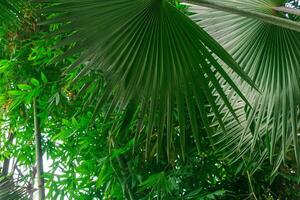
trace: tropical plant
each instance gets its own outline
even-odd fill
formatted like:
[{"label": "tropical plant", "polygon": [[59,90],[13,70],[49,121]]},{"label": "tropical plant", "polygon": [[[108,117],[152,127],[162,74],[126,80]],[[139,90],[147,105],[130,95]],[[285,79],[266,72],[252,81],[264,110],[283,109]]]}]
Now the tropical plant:
[{"label": "tropical plant", "polygon": [[7,23],[5,24],[13,23],[15,24],[18,20],[20,17],[20,12],[22,11],[23,7],[23,5],[24,1],[13,1],[3,0],[2,2],[1,0],[0,7],[1,14],[0,16],[1,24]]},{"label": "tropical plant", "polygon": [[[246,0],[242,1],[228,0],[197,0],[191,1],[163,0],[58,0],[12,1],[2,0],[0,4],[0,60],[2,121],[3,133],[0,138],[0,148],[5,149],[0,155],[0,160],[10,163],[11,159],[16,159],[15,168],[25,170],[21,183],[30,185],[30,190],[34,190],[36,171],[38,180],[39,198],[44,200],[44,184],[49,191],[47,195],[48,199],[155,199],[239,199],[247,197],[247,191],[253,199],[298,198],[297,188],[300,175],[299,124],[299,86],[300,81],[299,60],[300,46],[299,1],[275,0]],[[51,168],[43,172],[43,153],[51,163]],[[279,189],[280,182],[291,187]]]},{"label": "tropical plant", "polygon": [[[135,116],[135,110],[140,110],[139,114],[144,123],[136,130],[137,134],[144,128],[146,129],[146,155],[150,153],[151,138],[154,138],[158,159],[162,151],[161,147],[165,142],[169,161],[174,137],[173,123],[179,123],[182,148],[184,152],[184,136],[187,116],[192,126],[194,139],[199,151],[199,125],[196,118],[196,112],[199,112],[205,128],[217,139],[216,143],[221,144],[223,149],[232,149],[242,156],[247,153],[261,163],[268,156],[277,170],[289,150],[290,145],[294,147],[297,163],[300,156],[297,131],[298,84],[297,55],[299,45],[297,39],[300,25],[278,11],[278,7],[284,5],[286,1],[265,0],[237,2],[229,0],[225,1],[190,1],[193,3],[220,10],[213,13],[208,8],[192,9],[199,14],[191,18],[195,20],[224,45],[244,70],[256,83],[262,95],[253,90],[254,85],[227,53],[201,28],[194,26],[192,21],[165,1],[160,0],[97,2],[79,2],[74,0],[52,6],[45,11],[59,13],[59,17],[52,19],[49,23],[65,23],[59,32],[72,33],[69,37],[62,41],[59,46],[77,43],[64,56],[81,52],[80,58],[65,71],[68,72],[81,68],[77,76],[72,80],[73,82],[95,71],[103,75],[105,82],[105,90],[102,96],[95,95],[96,114],[105,101],[112,101],[110,111],[117,109],[125,109],[129,106],[130,117]],[[211,130],[211,120],[205,106],[208,103],[220,128],[215,132]],[[223,16],[228,18],[224,24]],[[235,128],[231,128],[233,121]],[[289,89],[282,94],[285,88]],[[245,123],[241,127],[241,121]],[[242,86],[237,87],[236,83]]]},{"label": "tropical plant", "polygon": [[0,177],[0,199],[10,200],[14,200],[18,199],[23,200],[27,200],[28,198],[28,194],[26,190],[26,188],[17,187],[14,181],[11,177]]},{"label": "tropical plant", "polygon": [[[247,109],[246,105],[238,98],[236,98],[236,108],[240,113],[239,117],[242,124],[234,123],[226,108],[221,111],[228,116],[223,119],[227,121],[227,134],[222,133],[221,128],[214,134],[215,142],[221,147],[221,151],[228,150],[225,154],[237,156],[233,152],[235,152],[240,155],[248,154],[247,159],[252,157],[252,161],[259,167],[265,158],[269,158],[275,172],[287,155],[292,157],[291,146],[294,150],[294,157],[298,164],[300,153],[299,151],[298,120],[299,72],[299,62],[297,56],[299,51],[300,33],[257,20],[220,11],[203,8],[198,6],[193,6],[191,12],[197,13],[191,17],[202,26],[221,43],[242,67],[256,84],[261,92],[261,94],[255,94],[241,83],[241,87],[253,106],[251,110]],[[252,11],[267,14],[271,13],[274,16],[288,18],[284,13],[276,11],[287,1],[279,1],[265,0],[263,1],[244,1],[239,3],[239,6]],[[228,5],[235,4],[233,1],[228,1]],[[240,77],[232,76],[234,80]]]},{"label": "tropical plant", "polygon": [[[221,125],[223,123],[211,90],[215,89],[219,93],[228,109],[235,115],[233,108],[216,77],[218,73],[243,100],[248,101],[220,65],[220,60],[248,83],[254,86],[251,81],[222,47],[211,37],[172,5],[165,1],[147,0],[143,1],[135,0],[121,1],[89,1],[85,2],[79,1],[67,2],[52,6],[44,11],[59,13],[59,17],[50,20],[50,23],[61,23],[69,24],[61,27],[60,32],[73,33],[57,46],[76,44],[60,57],[82,52],[77,61],[67,68],[66,73],[72,71],[80,69],[77,76],[71,81],[74,82],[88,76],[92,73],[100,73],[105,81],[103,95],[95,95],[91,102],[97,105],[95,109],[95,115],[102,107],[105,102],[111,102],[107,115],[110,116],[110,112],[121,109],[128,109],[128,117],[140,115],[139,126],[135,133],[139,134],[142,129],[146,129],[147,138],[145,155],[149,155],[152,144],[150,138],[155,138],[155,142],[158,160],[161,155],[163,143],[166,142],[168,159],[171,160],[171,154],[174,135],[173,124],[178,122],[182,135],[181,147],[184,151],[185,143],[183,139],[186,125],[185,119],[188,117],[193,129],[193,136],[199,151],[199,127],[196,117],[196,112],[200,113],[205,127],[210,130],[208,117],[206,111],[205,105],[208,101]],[[94,55],[90,52],[100,52]],[[128,124],[132,119],[128,118]],[[90,85],[96,84],[97,80]],[[92,16],[94,20],[90,20]]]}]

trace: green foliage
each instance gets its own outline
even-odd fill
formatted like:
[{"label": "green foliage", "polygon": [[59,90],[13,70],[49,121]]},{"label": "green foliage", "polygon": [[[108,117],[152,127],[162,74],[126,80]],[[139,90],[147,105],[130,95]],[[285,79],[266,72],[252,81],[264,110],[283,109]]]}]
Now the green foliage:
[{"label": "green foliage", "polygon": [[[45,167],[44,179],[48,199],[100,200],[105,199],[149,200],[154,199],[178,200],[185,199],[195,200],[222,199],[296,199],[300,198],[297,171],[299,167],[297,143],[299,82],[298,75],[299,33],[258,20],[246,15],[239,15],[197,6],[186,6],[175,0],[166,1],[152,0],[117,0],[113,1],[73,0],[52,1],[36,0],[47,4],[32,3],[28,1],[4,1],[0,2],[0,168],[3,173],[4,163],[10,163],[9,172],[16,180],[10,178],[0,179],[0,199],[22,199],[17,196],[1,198],[13,189],[21,194],[32,195],[37,187],[35,181],[36,167],[34,133],[33,100],[37,100]],[[248,12],[252,11],[281,19],[297,21],[297,17],[273,11],[273,5],[280,6],[288,1],[263,0],[238,2],[231,0],[217,1],[217,4]],[[295,1],[290,1],[296,7],[300,5]],[[37,26],[37,21],[41,21],[41,26]],[[259,90],[255,92],[255,84]]]},{"label": "green foliage", "polygon": [[[297,127],[298,121],[297,115],[299,104],[298,98],[299,94],[299,76],[300,74],[297,55],[300,45],[300,36],[299,32],[292,31],[287,29],[252,19],[242,17],[237,15],[209,9],[204,12],[201,7],[197,7],[192,8],[195,13],[202,12],[202,15],[194,15],[193,19],[199,21],[199,25],[205,27],[214,37],[218,39],[228,51],[239,63],[260,88],[261,94],[256,94],[241,83],[244,92],[253,106],[250,111],[239,97],[232,97],[238,102],[235,108],[239,113],[239,121],[243,123],[233,125],[234,116],[227,115],[225,119],[228,134],[224,134],[221,125],[213,136],[216,140],[217,146],[225,155],[232,155],[234,160],[237,160],[237,156],[243,156],[247,154],[247,162],[251,163],[253,171],[257,170],[265,159],[269,159],[274,168],[273,175],[287,156],[292,156],[291,151],[295,151],[294,158],[298,163],[300,154],[299,149],[299,139]],[[257,2],[247,1],[239,3],[243,7],[264,13],[268,13],[272,12],[272,6],[281,6],[285,1],[262,0]],[[230,112],[226,107],[221,112],[225,114]],[[226,17],[226,24],[219,16]],[[232,76],[238,82],[240,77]],[[229,0],[228,3],[234,4],[234,2]],[[280,15],[280,13],[274,13],[274,15]],[[236,126],[233,130],[232,126]]]},{"label": "green foliage", "polygon": [[29,198],[27,192],[25,188],[18,187],[13,180],[12,177],[0,177],[0,197],[1,199],[10,200],[17,200],[15,199],[22,200],[28,200]]},{"label": "green foliage", "polygon": [[[200,114],[206,129],[210,130],[205,104],[210,104],[216,117],[222,126],[223,122],[211,91],[215,89],[234,116],[234,110],[216,77],[216,72],[224,79],[237,95],[247,101],[238,88],[221,66],[220,60],[249,84],[254,87],[252,82],[222,47],[202,29],[196,25],[172,5],[162,0],[158,6],[157,1],[147,0],[142,1],[134,0],[112,2],[102,1],[86,3],[74,0],[71,7],[66,7],[70,2],[51,6],[48,10],[60,13],[59,17],[52,19],[47,23],[67,23],[71,26],[62,25],[63,32],[75,32],[58,44],[58,46],[63,46],[77,42],[60,58],[64,59],[66,55],[81,53],[77,61],[67,68],[66,73],[75,71],[76,75],[71,83],[76,83],[79,79],[87,78],[92,73],[102,74],[105,81],[105,86],[100,86],[98,90],[94,90],[94,98],[91,103],[95,105],[95,114],[101,111],[106,103],[110,104],[110,108],[107,112],[108,117],[113,110],[125,109],[130,106],[132,119],[127,118],[128,123],[133,120],[135,116],[142,115],[141,125],[146,127],[148,138],[157,137],[155,144],[147,140],[146,155],[150,155],[150,149],[156,144],[157,160],[164,153],[161,147],[166,139],[167,154],[170,161],[174,134],[173,124],[179,124],[181,132],[186,132],[185,127],[191,123],[193,136],[199,149],[199,128],[196,116],[196,112]],[[94,56],[90,56],[93,51],[99,52]],[[91,14],[94,18],[94,21],[89,20]],[[182,150],[185,144],[182,139]],[[105,92],[99,95],[101,89]],[[149,19],[153,19],[145,23]]]}]

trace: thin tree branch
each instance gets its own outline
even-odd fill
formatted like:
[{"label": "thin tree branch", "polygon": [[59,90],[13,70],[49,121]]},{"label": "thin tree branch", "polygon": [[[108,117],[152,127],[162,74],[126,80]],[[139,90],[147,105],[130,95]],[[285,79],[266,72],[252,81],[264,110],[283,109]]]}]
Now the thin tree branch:
[{"label": "thin tree branch", "polygon": [[33,102],[33,108],[34,126],[35,140],[36,158],[37,170],[38,188],[38,199],[40,200],[44,200],[45,198],[44,177],[43,179],[43,160],[42,155],[43,157],[42,146],[42,139],[40,127],[40,120],[38,116],[38,107],[36,99],[34,99]]},{"label": "thin tree branch", "polygon": [[[1,176],[6,176],[8,175],[10,160],[10,158],[7,158],[4,160],[2,172]],[[8,143],[12,143],[13,137],[13,136],[12,132],[9,132],[7,140]]]}]

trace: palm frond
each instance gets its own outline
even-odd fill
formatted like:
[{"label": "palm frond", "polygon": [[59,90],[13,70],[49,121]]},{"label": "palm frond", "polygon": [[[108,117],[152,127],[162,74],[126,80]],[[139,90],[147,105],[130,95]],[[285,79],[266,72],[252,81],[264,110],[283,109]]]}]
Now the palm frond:
[{"label": "palm frond", "polygon": [[12,27],[17,28],[19,27],[21,23],[24,19],[23,15],[23,11],[24,7],[29,3],[25,1],[27,0],[1,0],[0,3],[0,47],[2,52],[0,54],[4,52],[4,47],[7,43],[8,42],[8,38],[7,37],[8,33],[11,34]]},{"label": "palm frond", "polygon": [[26,189],[18,187],[15,183],[11,177],[0,177],[0,199],[7,200],[25,200],[29,199],[28,196]]},{"label": "palm frond", "polygon": [[24,5],[25,0],[1,0],[0,5],[0,26],[6,25],[17,24],[19,21],[21,16],[20,14]]},{"label": "palm frond", "polygon": [[[248,18],[234,14],[196,6],[191,6],[191,12],[195,13],[191,18],[212,35],[233,56],[258,86],[262,94],[258,95],[254,94],[241,83],[241,90],[245,93],[254,109],[248,109],[244,103],[240,102],[239,98],[235,98],[237,103],[234,106],[238,111],[242,127],[235,123],[230,115],[225,115],[227,134],[219,130],[213,137],[220,150],[227,155],[240,156],[247,154],[254,158],[252,161],[256,163],[256,170],[266,158],[269,158],[275,172],[284,160],[286,155],[293,149],[298,165],[300,160],[299,137],[299,125],[300,65],[298,56],[300,51],[300,33],[281,27],[263,22],[259,20]],[[247,0],[238,2],[239,4],[262,13],[274,15],[278,17],[287,17],[278,12],[273,12],[273,7],[281,6],[284,1],[268,0]],[[228,0],[234,8],[236,2]],[[222,113],[228,113],[228,109],[224,108]],[[231,76],[234,80],[236,76]]]},{"label": "palm frond", "polygon": [[[105,80],[106,89],[101,97],[97,95],[100,91],[95,92],[96,111],[100,110],[105,102],[111,102],[109,111],[117,109],[124,109],[131,102],[136,102],[133,110],[143,110],[141,118],[145,127],[147,135],[146,154],[150,153],[150,147],[157,146],[156,153],[160,155],[165,143],[168,156],[172,148],[172,143],[174,136],[173,124],[178,122],[183,135],[187,124],[186,117],[191,125],[194,138],[199,149],[200,130],[197,115],[199,113],[207,129],[209,129],[207,114],[205,104],[209,103],[213,109],[219,123],[223,126],[222,118],[219,114],[219,109],[212,92],[214,87],[234,117],[235,115],[221,84],[217,81],[216,72],[222,77],[234,92],[246,102],[248,101],[220,65],[220,61],[254,88],[254,85],[228,53],[207,33],[186,16],[165,0],[116,0],[112,1],[100,0],[71,0],[67,1],[54,1],[59,3],[50,7],[45,12],[57,13],[58,17],[46,23],[60,23],[64,24],[59,33],[73,33],[57,46],[76,44],[72,49],[65,53],[62,58],[66,56],[81,52],[80,58],[65,71],[72,72],[81,69],[74,81],[87,77],[94,71],[101,73]],[[82,68],[81,64],[85,64]]]}]

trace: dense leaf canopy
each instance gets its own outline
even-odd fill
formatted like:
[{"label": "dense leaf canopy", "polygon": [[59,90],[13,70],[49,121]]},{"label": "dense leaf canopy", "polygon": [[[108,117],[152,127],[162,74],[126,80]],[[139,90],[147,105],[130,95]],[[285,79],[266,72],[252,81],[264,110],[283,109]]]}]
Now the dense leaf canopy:
[{"label": "dense leaf canopy", "polygon": [[55,0],[15,1],[1,0],[0,5],[0,170],[0,199],[45,199],[65,199],[248,199],[299,199],[299,168],[300,164],[299,119],[300,75],[299,62],[300,46],[299,1],[275,0],[229,0],[217,1],[197,0],[191,1],[163,0]]}]

